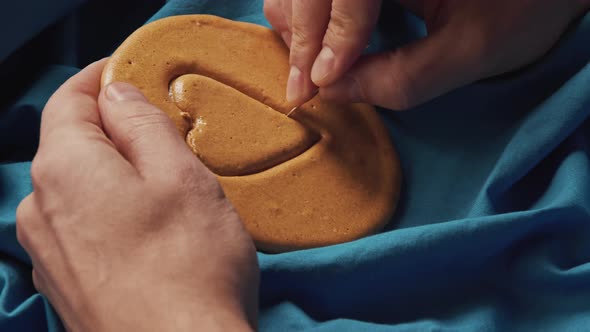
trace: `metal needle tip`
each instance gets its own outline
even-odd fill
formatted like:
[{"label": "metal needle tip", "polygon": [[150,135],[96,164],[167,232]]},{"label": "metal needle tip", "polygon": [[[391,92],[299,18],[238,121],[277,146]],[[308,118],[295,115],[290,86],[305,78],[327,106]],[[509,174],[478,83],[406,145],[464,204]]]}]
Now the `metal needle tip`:
[{"label": "metal needle tip", "polygon": [[288,111],[287,117],[290,117],[298,108],[298,106],[293,107],[289,112]]},{"label": "metal needle tip", "polygon": [[287,113],[287,117],[289,117],[298,109],[310,100],[312,99],[319,94],[319,89],[316,89],[313,93],[312,95],[307,101],[300,105],[294,107]]}]

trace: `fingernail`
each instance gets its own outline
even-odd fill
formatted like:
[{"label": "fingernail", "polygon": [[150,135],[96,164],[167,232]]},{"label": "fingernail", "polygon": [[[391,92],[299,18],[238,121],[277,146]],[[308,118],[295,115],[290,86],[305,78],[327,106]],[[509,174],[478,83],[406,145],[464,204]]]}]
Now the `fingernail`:
[{"label": "fingernail", "polygon": [[301,95],[303,88],[303,77],[301,72],[296,66],[291,66],[289,77],[288,79],[286,95],[287,102],[292,102],[299,99]]},{"label": "fingernail", "polygon": [[315,61],[312,68],[311,77],[312,81],[316,84],[321,83],[330,73],[333,69],[335,60],[335,55],[331,48],[324,46]]},{"label": "fingernail", "polygon": [[146,101],[145,96],[136,88],[132,85],[127,83],[118,82],[114,82],[107,86],[105,94],[108,99],[115,101]]}]

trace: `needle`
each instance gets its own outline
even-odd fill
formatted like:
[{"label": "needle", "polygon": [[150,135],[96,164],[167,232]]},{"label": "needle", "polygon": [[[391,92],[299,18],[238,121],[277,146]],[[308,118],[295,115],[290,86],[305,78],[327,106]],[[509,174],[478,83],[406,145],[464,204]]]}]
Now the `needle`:
[{"label": "needle", "polygon": [[298,106],[293,107],[289,112],[288,111],[287,117],[289,117],[297,110]]},{"label": "needle", "polygon": [[311,97],[306,101],[299,105],[294,107],[287,113],[287,117],[291,117],[292,114],[299,109],[299,108],[312,99],[319,93],[319,89],[318,89],[316,90],[315,90]]}]

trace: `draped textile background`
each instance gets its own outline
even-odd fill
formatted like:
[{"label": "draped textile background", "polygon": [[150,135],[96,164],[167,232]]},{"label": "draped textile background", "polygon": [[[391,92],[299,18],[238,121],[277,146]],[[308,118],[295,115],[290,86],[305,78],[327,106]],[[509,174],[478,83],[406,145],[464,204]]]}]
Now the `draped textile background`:
[{"label": "draped textile background", "polygon": [[[552,51],[539,61],[516,72],[472,84],[405,113],[379,110],[401,155],[404,171],[404,185],[399,209],[388,227],[379,234],[347,244],[276,255],[259,254],[262,271],[260,325],[261,331],[590,331],[590,59],[590,14],[575,22]],[[37,146],[40,111],[51,94],[69,77],[92,60],[107,56],[127,35],[146,21],[177,14],[206,13],[269,26],[262,13],[262,1],[200,0],[141,1],[88,1],[40,1],[28,7],[14,2],[0,4],[0,78],[2,82],[0,96],[0,331],[63,331],[58,317],[32,286],[30,261],[15,239],[15,210],[20,200],[32,190],[28,166]],[[388,50],[425,34],[421,22],[388,1],[369,51]]]}]

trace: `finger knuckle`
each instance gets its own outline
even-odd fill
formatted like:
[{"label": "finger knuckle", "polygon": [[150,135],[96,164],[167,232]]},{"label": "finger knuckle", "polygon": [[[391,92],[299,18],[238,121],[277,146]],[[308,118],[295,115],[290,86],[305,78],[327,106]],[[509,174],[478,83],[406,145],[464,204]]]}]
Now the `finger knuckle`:
[{"label": "finger knuckle", "polygon": [[184,180],[183,184],[187,192],[191,192],[198,195],[205,195],[211,198],[225,198],[225,195],[217,178],[211,171],[202,165],[197,165],[196,162],[194,167],[185,169],[184,176],[182,176]]},{"label": "finger knuckle", "polygon": [[132,105],[134,111],[128,112],[123,121],[126,133],[126,139],[128,144],[132,144],[141,139],[147,134],[150,134],[154,132],[155,128],[166,126],[170,120],[165,114],[151,105],[146,105],[141,104],[137,105]]},{"label": "finger knuckle", "polygon": [[217,195],[221,195],[220,190],[222,193],[221,187],[217,179],[213,173],[203,165],[195,162],[180,168],[176,173],[177,175],[177,180],[181,181],[181,185],[189,192],[196,192],[200,194],[209,193]]},{"label": "finger knuckle", "polygon": [[159,187],[166,197],[167,196],[186,191],[193,186],[193,184],[201,181],[208,176],[204,171],[204,170],[197,167],[194,164],[189,158],[180,158],[175,162],[175,166],[170,168],[168,172],[153,179],[155,186]]},{"label": "finger knuckle", "polygon": [[226,196],[218,180],[213,176],[205,176],[199,183],[199,191],[204,193],[208,193],[211,199],[220,200],[225,200]]},{"label": "finger knuckle", "polygon": [[327,38],[338,40],[345,40],[346,36],[350,34],[351,29],[349,19],[348,19],[341,15],[332,15],[327,32]]},{"label": "finger knuckle", "polygon": [[207,209],[221,201],[226,199],[225,194],[215,176],[208,171],[201,168],[197,168],[188,166],[184,166],[173,170],[167,175],[151,183],[153,190],[150,191],[155,195],[153,199],[160,202],[168,202],[171,204],[187,206],[190,210],[196,208],[203,209]]},{"label": "finger knuckle", "polygon": [[30,214],[30,208],[24,199],[18,206],[16,212],[16,232],[18,242],[22,245],[28,243],[29,237],[29,232]]},{"label": "finger knuckle", "polygon": [[199,174],[197,169],[187,162],[183,162],[183,163],[176,168],[177,169],[172,170],[172,174],[170,174],[169,182],[171,186],[177,190],[187,185],[194,178]]},{"label": "finger knuckle", "polygon": [[301,28],[295,28],[295,24],[292,30],[292,43],[291,47],[294,51],[296,49],[305,50],[313,46],[314,41],[312,39],[310,35],[305,29]]},{"label": "finger knuckle", "polygon": [[355,39],[355,37],[366,35],[367,26],[352,16],[340,10],[334,9],[331,14],[330,22],[326,34],[327,41],[338,42],[347,42]]},{"label": "finger knuckle", "polygon": [[42,186],[46,183],[51,181],[55,177],[55,173],[59,168],[56,164],[56,157],[52,157],[45,152],[41,152],[36,155],[31,163],[30,170],[31,179],[34,186]]}]

